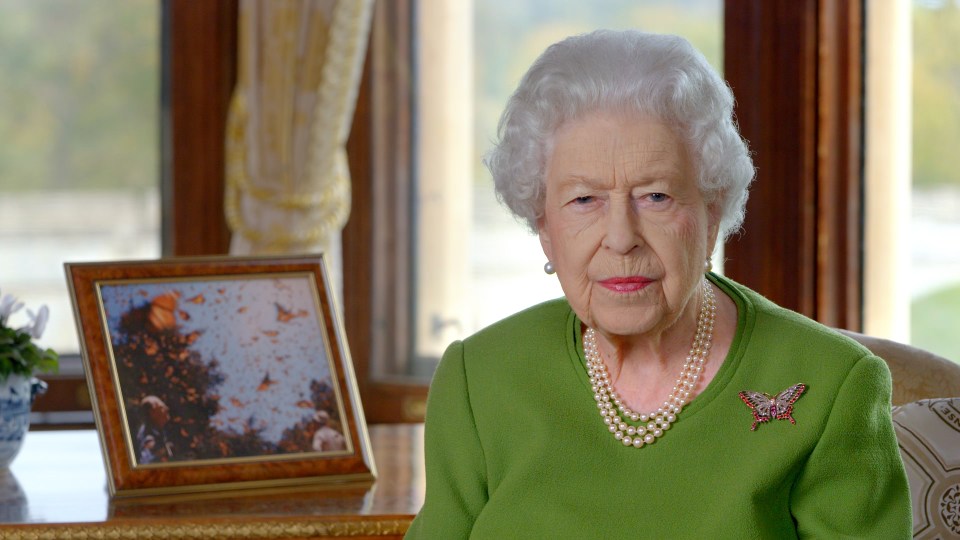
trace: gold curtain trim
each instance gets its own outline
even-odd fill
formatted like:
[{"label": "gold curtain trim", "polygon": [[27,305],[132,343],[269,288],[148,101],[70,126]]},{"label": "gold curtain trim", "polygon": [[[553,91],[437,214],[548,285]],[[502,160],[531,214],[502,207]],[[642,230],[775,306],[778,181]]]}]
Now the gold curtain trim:
[{"label": "gold curtain trim", "polygon": [[[325,48],[321,79],[316,106],[313,117],[308,162],[307,178],[328,180],[321,191],[287,192],[252,185],[247,167],[247,153],[245,135],[250,117],[243,86],[237,89],[231,102],[227,130],[227,181],[225,197],[225,213],[228,226],[234,234],[239,234],[256,244],[266,244],[275,249],[297,244],[320,242],[334,230],[342,228],[350,214],[350,175],[344,146],[353,114],[369,23],[372,0],[341,0],[336,3],[331,21],[329,40]],[[244,218],[240,200],[246,196],[266,205],[285,210],[308,212],[321,217],[314,218],[315,224],[292,232],[276,224],[265,231],[251,224]],[[246,70],[241,68],[241,85],[248,84]]]}]

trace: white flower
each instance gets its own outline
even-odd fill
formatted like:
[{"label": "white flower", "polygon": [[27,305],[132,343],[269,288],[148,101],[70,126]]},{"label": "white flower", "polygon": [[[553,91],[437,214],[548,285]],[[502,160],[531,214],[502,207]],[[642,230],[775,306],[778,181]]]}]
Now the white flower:
[{"label": "white flower", "polygon": [[8,320],[11,315],[21,309],[25,305],[21,302],[18,302],[14,296],[7,294],[0,299],[0,326],[6,326]]},{"label": "white flower", "polygon": [[31,324],[27,325],[19,330],[28,333],[35,339],[39,339],[41,337],[49,318],[49,311],[46,305],[42,305],[35,316],[32,311],[27,308],[27,313],[31,320]]}]

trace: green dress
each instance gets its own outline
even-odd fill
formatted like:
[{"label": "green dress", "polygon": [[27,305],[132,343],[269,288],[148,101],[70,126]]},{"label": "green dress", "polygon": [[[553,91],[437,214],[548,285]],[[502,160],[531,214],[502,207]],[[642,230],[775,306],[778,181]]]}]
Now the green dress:
[{"label": "green dress", "polygon": [[[777,306],[747,288],[714,274],[709,277],[737,303],[738,330],[724,363],[704,391],[689,403],[662,439],[642,448],[625,447],[610,434],[599,415],[586,371],[581,338],[581,323],[564,299],[547,302],[507,318],[448,348],[431,383],[425,425],[426,502],[406,535],[410,539],[502,538],[910,538],[911,510],[907,482],[890,417],[891,378],[885,363],[860,345],[815,322]],[[792,407],[795,424],[784,418],[760,423],[753,432],[754,414],[739,395],[742,390],[775,394],[799,382],[807,388]]]}]

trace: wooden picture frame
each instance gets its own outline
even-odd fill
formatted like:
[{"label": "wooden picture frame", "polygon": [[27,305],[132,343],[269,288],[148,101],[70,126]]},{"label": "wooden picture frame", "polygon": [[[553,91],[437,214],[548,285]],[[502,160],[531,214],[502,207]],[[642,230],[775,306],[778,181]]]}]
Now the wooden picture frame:
[{"label": "wooden picture frame", "polygon": [[82,357],[106,467],[110,494],[116,497],[331,483],[371,483],[376,473],[348,345],[322,256],[194,258],[64,264],[81,342]]}]

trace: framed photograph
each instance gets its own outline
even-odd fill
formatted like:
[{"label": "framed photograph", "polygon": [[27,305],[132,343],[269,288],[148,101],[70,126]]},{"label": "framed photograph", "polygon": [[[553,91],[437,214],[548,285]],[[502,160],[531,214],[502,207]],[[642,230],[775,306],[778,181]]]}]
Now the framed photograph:
[{"label": "framed photograph", "polygon": [[107,470],[110,494],[116,497],[326,483],[372,483],[375,470],[349,350],[322,256],[301,257],[186,259],[65,264],[81,343],[83,362]]}]

